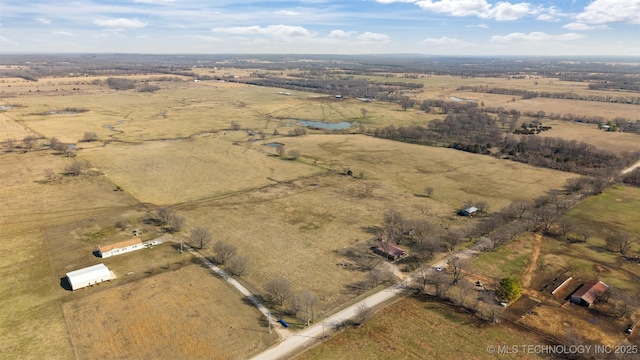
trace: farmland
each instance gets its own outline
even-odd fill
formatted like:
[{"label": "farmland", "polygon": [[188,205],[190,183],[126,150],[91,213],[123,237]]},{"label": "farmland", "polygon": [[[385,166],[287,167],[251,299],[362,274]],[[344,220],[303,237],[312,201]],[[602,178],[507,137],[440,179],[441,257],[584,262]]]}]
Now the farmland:
[{"label": "farmland", "polygon": [[[266,299],[265,285],[274,278],[288,279],[295,294],[311,290],[317,297],[317,320],[361,298],[369,289],[361,288],[370,268],[383,261],[370,250],[389,210],[399,211],[407,220],[426,220],[440,232],[472,228],[516,199],[530,201],[546,196],[562,194],[567,180],[579,178],[577,174],[533,166],[503,158],[371,137],[377,127],[426,126],[447,114],[421,111],[417,105],[403,111],[396,102],[373,101],[221,80],[192,81],[191,76],[173,75],[167,80],[154,73],[117,76],[158,86],[158,91],[114,90],[105,85],[106,76],[47,77],[31,83],[19,78],[2,79],[0,105],[11,106],[0,113],[0,174],[4,186],[0,190],[0,250],[7,255],[0,262],[4,274],[0,286],[7,295],[0,300],[2,320],[11,326],[0,329],[0,350],[11,358],[125,358],[184,357],[234,359],[246,358],[277,342],[277,334],[269,334],[263,317],[227,284],[200,265],[196,257],[179,249],[197,226],[210,230],[214,241],[199,252],[215,259],[214,242],[221,241],[234,245],[250,264],[239,280],[262,299]],[[608,269],[602,278],[629,292],[640,274],[629,264],[620,264],[613,256],[593,249],[603,247],[604,237],[618,225],[637,235],[639,229],[634,225],[638,194],[635,188],[613,187],[563,215],[599,233],[587,244],[569,244],[553,237],[545,238],[533,283],[538,284],[546,272],[572,267],[583,276],[592,273],[594,262]],[[457,87],[467,85],[526,88],[534,81],[431,75],[402,81],[423,83],[425,91],[410,93],[416,99],[475,98],[487,106],[558,112],[576,104],[575,100],[543,99],[510,101],[501,95],[459,92]],[[506,336],[507,328],[487,326],[438,302],[410,298],[392,305],[417,333],[447,326],[468,340],[479,330],[485,339],[471,342],[464,352],[486,359],[485,346]],[[512,242],[479,258],[472,271],[493,278],[525,275],[534,249],[533,234],[525,232]],[[553,128],[540,135],[582,141],[618,153],[640,151],[637,134],[599,131],[596,125],[541,119]],[[378,339],[386,331],[401,331],[399,327],[386,325],[392,313],[381,311],[368,326],[348,331],[306,355],[310,358],[339,358],[339,347],[358,342],[364,359],[379,346],[359,339]],[[103,262],[117,275],[117,279],[72,293],[63,287],[66,272]],[[164,244],[103,260],[92,254],[98,247],[131,238],[135,229],[143,241],[163,238]],[[619,116],[632,118],[638,105],[586,102],[578,110],[608,118]],[[585,84],[544,78],[537,86],[548,91],[589,92]],[[260,69],[232,68],[193,69],[196,73],[243,79]],[[177,232],[159,223],[155,212],[165,206],[187,221]],[[431,344],[403,344],[413,356],[441,347],[443,358],[454,351],[439,337]],[[352,122],[352,128],[334,132],[316,127],[304,128],[296,121]],[[484,212],[474,219],[455,215],[466,202],[487,204]],[[292,321],[292,332],[303,326],[284,307],[270,304],[275,313]],[[402,354],[382,342],[384,357]],[[53,138],[71,146],[59,151],[51,147]],[[68,170],[75,163],[86,164],[77,177]],[[169,347],[163,339],[181,339]],[[86,133],[95,133],[95,139],[85,140]],[[96,346],[98,337],[109,346]]]}]

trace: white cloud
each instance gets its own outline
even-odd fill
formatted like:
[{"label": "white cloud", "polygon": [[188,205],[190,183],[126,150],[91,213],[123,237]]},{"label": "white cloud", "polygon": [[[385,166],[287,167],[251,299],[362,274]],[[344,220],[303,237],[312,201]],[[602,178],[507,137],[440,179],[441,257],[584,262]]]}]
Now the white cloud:
[{"label": "white cloud", "polygon": [[605,25],[591,25],[579,22],[575,22],[567,24],[562,27],[569,30],[580,31],[597,30],[604,29],[610,29]]},{"label": "white cloud", "polygon": [[552,35],[542,32],[532,32],[527,34],[523,33],[511,33],[507,35],[502,36],[500,35],[492,36],[491,39],[492,42],[502,43],[515,42],[531,42],[535,43],[540,42],[560,42],[577,40],[585,38],[585,36],[580,34],[572,33],[568,33],[557,35]]},{"label": "white cloud", "polygon": [[280,10],[275,12],[276,15],[285,16],[296,16],[300,15],[300,13],[295,11],[289,10]]},{"label": "white cloud", "polygon": [[480,16],[485,17],[492,18],[498,21],[511,21],[519,19],[527,15],[534,14],[538,11],[528,3],[521,3],[513,4],[506,2],[499,2],[485,13]]},{"label": "white cloud", "polygon": [[493,19],[499,21],[513,21],[529,15],[535,15],[547,10],[540,6],[533,6],[527,2],[511,3],[507,1],[501,1],[491,5],[487,0],[376,0],[380,3],[386,4],[398,2],[409,3],[413,3],[421,8],[421,9],[438,13],[442,13],[460,17],[471,16],[488,19]]},{"label": "white cloud", "polygon": [[73,34],[69,32],[63,31],[52,31],[51,33],[55,35],[68,36],[73,36]]},{"label": "white cloud", "polygon": [[441,13],[446,13],[455,16],[480,16],[488,12],[491,7],[486,0],[441,0],[439,1],[427,0],[416,1],[416,5],[425,10]]},{"label": "white cloud", "polygon": [[132,28],[142,28],[148,26],[145,22],[135,19],[118,18],[116,19],[98,19],[94,21],[94,24],[104,27],[117,29]]},{"label": "white cloud", "polygon": [[305,28],[300,26],[278,25],[270,25],[265,27],[259,26],[229,27],[223,27],[213,28],[212,31],[218,33],[224,33],[238,35],[264,35],[284,38],[297,37],[312,37],[314,34]]},{"label": "white cloud", "polygon": [[332,30],[329,35],[329,38],[338,39],[346,39],[350,37],[356,33],[357,32],[350,31],[352,32],[348,32],[343,30],[336,29],[338,30]]},{"label": "white cloud", "polygon": [[576,19],[580,22],[595,24],[616,23],[623,23],[640,24],[640,1],[636,0],[595,0],[586,7],[583,12],[577,15]]},{"label": "white cloud", "polygon": [[368,32],[364,32],[356,37],[356,40],[364,42],[386,42],[390,41],[391,38],[387,35],[378,33]]},{"label": "white cloud", "polygon": [[35,18],[36,21],[42,24],[47,25],[51,24],[51,20],[44,18]]},{"label": "white cloud", "polygon": [[486,29],[490,27],[486,24],[482,23],[481,24],[475,25],[468,25],[465,27],[470,28],[481,28]]},{"label": "white cloud", "polygon": [[467,45],[470,45],[465,42],[461,40],[454,38],[444,37],[442,37],[438,39],[436,38],[428,38],[422,41],[421,43],[425,45],[434,46],[439,46],[454,45],[458,46]]},{"label": "white cloud", "polygon": [[558,21],[562,18],[568,17],[568,15],[559,10],[554,6],[550,6],[549,8],[543,9],[542,10],[540,14],[538,15],[537,20],[548,22],[554,22]]}]

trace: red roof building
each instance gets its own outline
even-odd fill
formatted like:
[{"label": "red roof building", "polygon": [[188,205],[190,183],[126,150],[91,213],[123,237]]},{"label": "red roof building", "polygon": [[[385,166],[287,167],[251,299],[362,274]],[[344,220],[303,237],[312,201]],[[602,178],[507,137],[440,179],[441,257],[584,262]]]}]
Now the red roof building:
[{"label": "red roof building", "polygon": [[609,289],[609,286],[601,281],[593,280],[585,283],[576,291],[571,295],[570,301],[577,304],[588,307],[592,305],[597,299],[602,294]]}]

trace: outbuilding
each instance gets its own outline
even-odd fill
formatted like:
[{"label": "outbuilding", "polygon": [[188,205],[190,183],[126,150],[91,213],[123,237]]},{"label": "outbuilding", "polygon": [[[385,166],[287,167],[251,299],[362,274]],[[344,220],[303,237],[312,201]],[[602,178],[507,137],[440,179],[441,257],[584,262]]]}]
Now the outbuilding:
[{"label": "outbuilding", "polygon": [[458,214],[462,216],[472,217],[473,216],[477,213],[478,209],[478,208],[477,208],[473,206],[466,208],[459,211]]},{"label": "outbuilding", "polygon": [[81,288],[97,284],[102,282],[111,280],[111,273],[109,269],[103,263],[95,265],[89,267],[73,271],[66,274],[70,286],[73,291]]},{"label": "outbuilding", "polygon": [[576,291],[571,295],[570,301],[576,304],[589,307],[596,301],[599,296],[609,289],[609,286],[601,281],[593,280],[585,283]]},{"label": "outbuilding", "polygon": [[123,241],[102,247],[98,246],[98,254],[103,258],[109,257],[137,250],[143,249],[144,245],[140,239],[136,237],[129,240]]}]

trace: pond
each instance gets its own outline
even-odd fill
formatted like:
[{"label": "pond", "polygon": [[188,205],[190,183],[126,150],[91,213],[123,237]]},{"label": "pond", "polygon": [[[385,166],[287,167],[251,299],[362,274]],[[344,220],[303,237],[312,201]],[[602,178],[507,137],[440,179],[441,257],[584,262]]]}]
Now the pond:
[{"label": "pond", "polygon": [[284,146],[284,144],[282,143],[276,142],[273,142],[265,144],[265,146],[272,147]]},{"label": "pond", "polygon": [[14,106],[8,105],[0,105],[0,111],[3,111],[15,108]]},{"label": "pond", "polygon": [[449,98],[453,101],[464,102],[476,102],[476,100],[470,99],[466,99],[460,98],[453,96],[452,96]]},{"label": "pond", "polygon": [[348,122],[331,123],[319,121],[314,121],[295,119],[290,119],[303,126],[308,127],[321,129],[334,130],[342,130],[350,128],[354,123]]}]

